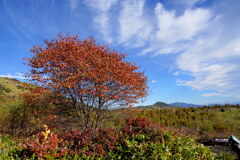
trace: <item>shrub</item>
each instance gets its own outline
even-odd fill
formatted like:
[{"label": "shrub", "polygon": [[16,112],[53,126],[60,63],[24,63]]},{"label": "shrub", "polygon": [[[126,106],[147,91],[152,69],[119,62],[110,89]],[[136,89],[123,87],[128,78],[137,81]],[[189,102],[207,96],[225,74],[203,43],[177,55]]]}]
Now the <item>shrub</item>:
[{"label": "shrub", "polygon": [[149,131],[150,124],[149,120],[148,120],[145,118],[137,118],[133,119],[128,119],[126,120],[126,124],[124,125],[122,129],[123,133],[126,133],[130,135],[133,134],[145,133]]},{"label": "shrub", "polygon": [[159,141],[151,141],[151,137],[145,134],[132,135],[131,138],[129,137],[125,139],[125,143],[119,144],[116,151],[114,152],[109,152],[106,157],[103,158],[107,159],[127,159],[125,160],[132,159],[214,159],[216,156],[216,154],[212,153],[209,149],[204,147],[199,144],[198,144],[193,140],[187,137],[183,138],[177,138],[166,132],[159,132]]},{"label": "shrub", "polygon": [[[66,154],[67,152],[67,150],[65,146],[64,148],[64,144],[62,139],[59,139],[57,134],[51,133],[51,132],[46,125],[45,127],[45,131],[37,133],[36,135],[30,138],[25,139],[24,143],[20,146],[28,152],[25,153],[35,154],[37,157],[42,158],[54,158],[62,156]],[[28,156],[30,155],[25,155]]]},{"label": "shrub", "polygon": [[111,152],[106,155],[105,159],[212,159],[217,155],[213,153],[207,148],[204,148],[202,145],[198,144],[192,139],[188,137],[182,137],[178,138],[170,132],[164,131],[156,125],[152,125],[147,119],[141,118],[134,119],[130,119],[126,120],[126,124],[122,128],[124,139],[117,144],[117,149]]},{"label": "shrub", "polygon": [[75,154],[82,155],[86,155],[92,157],[92,156],[99,157],[106,155],[106,153],[114,150],[118,141],[118,135],[116,131],[116,130],[110,128],[108,129],[99,129],[95,130],[88,128],[90,129],[82,130],[84,131],[78,130],[74,130],[64,133],[63,137],[66,142],[68,146],[69,154],[72,156],[77,155]]}]

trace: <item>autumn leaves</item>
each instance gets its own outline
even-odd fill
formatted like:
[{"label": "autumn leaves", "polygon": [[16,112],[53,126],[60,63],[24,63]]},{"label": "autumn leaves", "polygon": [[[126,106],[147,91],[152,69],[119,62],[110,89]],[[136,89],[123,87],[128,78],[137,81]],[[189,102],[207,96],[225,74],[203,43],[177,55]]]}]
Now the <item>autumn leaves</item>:
[{"label": "autumn leaves", "polygon": [[51,40],[45,40],[43,45],[36,46],[30,51],[34,54],[32,58],[25,59],[26,63],[31,69],[29,74],[29,78],[38,85],[53,92],[58,95],[67,99],[70,103],[76,107],[76,110],[82,112],[79,114],[85,114],[93,108],[95,113],[97,109],[102,111],[110,108],[115,105],[126,105],[137,102],[140,99],[146,96],[148,92],[147,79],[143,72],[138,71],[139,67],[129,62],[124,61],[126,55],[112,49],[107,45],[100,45],[91,37],[81,40],[77,36],[59,35],[57,37]]}]

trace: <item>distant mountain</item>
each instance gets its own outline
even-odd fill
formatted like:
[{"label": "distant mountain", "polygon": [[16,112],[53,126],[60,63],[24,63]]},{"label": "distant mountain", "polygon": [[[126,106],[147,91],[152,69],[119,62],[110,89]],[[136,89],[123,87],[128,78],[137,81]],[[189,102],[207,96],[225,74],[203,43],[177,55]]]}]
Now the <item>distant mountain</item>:
[{"label": "distant mountain", "polygon": [[240,101],[238,104],[237,102],[231,103],[228,102],[224,103],[218,103],[208,104],[205,106],[209,106],[222,105],[228,105],[226,104],[231,105],[240,105]]},{"label": "distant mountain", "polygon": [[151,106],[162,107],[172,107],[166,103],[162,102],[157,102]]},{"label": "distant mountain", "polygon": [[174,106],[187,108],[188,107],[201,107],[204,105],[193,104],[189,103],[175,102],[176,103],[171,103],[168,105]]},{"label": "distant mountain", "polygon": [[156,102],[155,104],[151,105],[143,106],[139,106],[133,108],[135,109],[166,109],[177,108],[179,107],[169,105],[169,104],[162,102]]}]

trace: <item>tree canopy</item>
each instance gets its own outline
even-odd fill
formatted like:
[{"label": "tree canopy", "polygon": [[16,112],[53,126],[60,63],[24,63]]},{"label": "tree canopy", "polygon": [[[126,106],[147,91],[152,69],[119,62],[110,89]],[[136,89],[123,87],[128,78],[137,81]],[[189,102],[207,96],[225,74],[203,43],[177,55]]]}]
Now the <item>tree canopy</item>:
[{"label": "tree canopy", "polygon": [[91,37],[81,40],[76,36],[63,35],[59,34],[56,38],[49,40],[45,40],[43,45],[34,46],[31,50],[34,56],[25,59],[26,64],[31,68],[28,76],[31,80],[33,82],[44,89],[47,89],[51,91],[56,95],[65,97],[65,103],[75,107],[76,110],[80,119],[84,119],[86,127],[94,127],[90,123],[92,117],[95,121],[99,121],[103,111],[114,106],[125,105],[135,103],[140,99],[145,97],[148,93],[147,78],[144,74],[144,72],[138,71],[139,67],[130,62],[124,61],[127,55],[109,48],[109,45],[100,45],[96,40]]}]

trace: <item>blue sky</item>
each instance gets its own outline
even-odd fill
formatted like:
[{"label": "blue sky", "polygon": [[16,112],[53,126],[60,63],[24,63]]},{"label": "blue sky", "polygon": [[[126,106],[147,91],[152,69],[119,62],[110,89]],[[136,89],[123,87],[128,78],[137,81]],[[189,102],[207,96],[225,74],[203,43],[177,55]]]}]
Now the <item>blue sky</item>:
[{"label": "blue sky", "polygon": [[22,58],[30,56],[29,50],[35,45],[42,44],[43,40],[55,37],[59,33],[70,33],[70,35],[79,35],[81,39],[91,35],[99,42],[103,44],[108,43],[112,43],[111,47],[117,50],[128,54],[127,60],[135,63],[143,69],[150,80],[148,82],[151,92],[143,104],[152,104],[158,101],[162,101],[167,103],[176,102],[183,102],[200,104],[217,103],[229,103],[240,102],[240,17],[240,0],[199,0],[33,0],[0,0],[0,76],[22,79],[24,74],[29,70],[23,63]]}]

